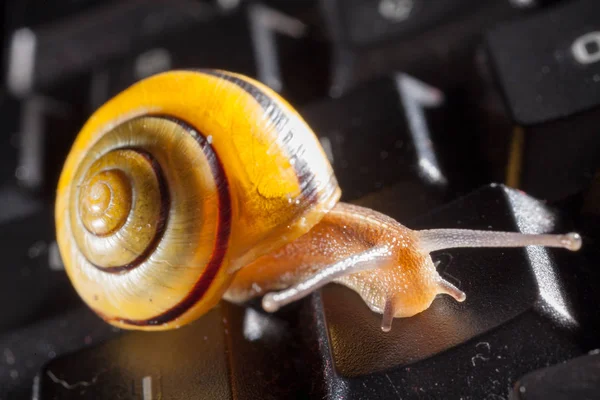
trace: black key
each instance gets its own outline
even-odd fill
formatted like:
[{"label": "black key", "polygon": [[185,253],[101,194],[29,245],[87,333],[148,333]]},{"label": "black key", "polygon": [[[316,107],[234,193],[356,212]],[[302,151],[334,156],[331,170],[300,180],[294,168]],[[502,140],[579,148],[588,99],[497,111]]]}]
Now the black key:
[{"label": "black key", "polygon": [[487,43],[489,58],[508,110],[508,126],[513,126],[496,134],[511,138],[506,159],[507,181],[510,185],[521,188],[537,197],[553,201],[562,199],[577,192],[586,186],[599,164],[600,154],[600,141],[594,131],[600,116],[600,96],[596,87],[600,81],[600,21],[597,17],[600,13],[600,3],[593,0],[576,0],[553,8],[525,19],[500,26],[488,34]]},{"label": "black key", "polygon": [[[108,99],[109,95],[105,80],[97,71],[105,67],[106,63],[116,58],[129,56],[131,51],[143,44],[147,46],[158,38],[164,36],[168,37],[170,32],[179,32],[209,19],[214,13],[211,7],[195,2],[182,0],[174,2],[132,0],[125,2],[106,3],[102,6],[82,9],[50,24],[21,27],[13,33],[7,56],[8,60],[7,87],[12,94],[20,99],[19,108],[19,149],[16,176],[21,186],[33,191],[53,196],[62,165],[77,133],[90,112]],[[155,69],[157,56],[150,54],[140,61],[141,69]]]},{"label": "black key", "polygon": [[336,99],[324,100],[301,109],[301,114],[319,137],[332,163],[346,201],[359,199],[361,205],[373,207],[397,218],[405,219],[432,209],[454,195],[456,191],[478,179],[477,157],[473,157],[464,124],[447,104],[453,104],[452,99],[447,99],[442,92],[405,74],[397,74],[364,85]]},{"label": "black key", "polygon": [[[0,30],[5,45],[3,50],[7,52],[5,59],[10,59],[15,51],[26,58],[18,57],[13,61],[12,74],[19,75],[19,69],[27,70],[28,58],[35,52],[36,40],[32,30],[42,25],[49,24],[89,11],[114,0],[13,0],[3,2],[0,6],[1,23]],[[9,69],[4,62],[0,68],[3,79]]]},{"label": "black key", "polygon": [[[79,305],[80,301],[72,287],[62,266],[54,238],[54,225],[52,215],[47,208],[39,210],[39,205],[34,203],[31,207],[38,210],[32,213],[31,209],[23,210],[22,214],[31,214],[20,218],[13,218],[15,210],[10,211],[12,219],[0,225],[0,239],[3,255],[0,271],[0,299],[6,306],[0,307],[0,328],[1,332],[39,320],[63,312],[67,309]],[[0,200],[0,208],[12,207],[6,194]],[[25,207],[25,203],[18,206]]]},{"label": "black key", "polygon": [[0,224],[5,224],[10,221],[25,217],[40,212],[44,206],[43,202],[38,198],[34,197],[12,184],[7,184],[0,186]]},{"label": "black key", "polygon": [[199,398],[214,399],[268,399],[307,398],[306,384],[303,380],[305,365],[289,356],[294,346],[285,323],[275,317],[250,308],[244,308],[226,303],[222,303],[196,322],[181,329],[163,332],[139,332],[127,334],[94,348],[58,358],[48,363],[39,374],[35,387],[39,399],[96,399],[100,398],[181,399]]},{"label": "black key", "polygon": [[19,126],[20,122],[18,114],[19,108],[19,103],[15,100],[7,96],[0,97],[0,116],[3,122],[3,126],[0,132],[0,185],[3,185],[15,182],[15,172],[17,165],[17,150],[19,146]]},{"label": "black key", "polygon": [[472,0],[453,1],[449,0],[436,1],[434,5],[424,1],[382,1],[370,2],[362,0],[351,0],[346,2],[332,1],[324,1],[323,5],[330,18],[340,18],[340,29],[344,30],[338,33],[348,42],[360,46],[389,40],[433,26],[458,15],[466,9],[476,6],[480,3]]},{"label": "black key", "polygon": [[411,73],[436,85],[447,88],[470,79],[471,58],[482,30],[495,23],[520,12],[519,2],[504,2],[469,0],[414,1],[393,0],[321,0],[322,8],[329,32],[334,43],[331,94],[335,96],[344,93],[357,83],[381,75],[396,71]]},{"label": "black key", "polygon": [[58,0],[54,1],[50,0],[17,0],[19,1],[5,1],[6,15],[10,16],[6,22],[6,29],[12,30],[26,26],[37,26],[66,18],[70,16],[76,15],[94,8],[100,5],[105,4],[114,0]]},{"label": "black key", "polygon": [[[43,194],[52,197],[54,196],[60,172],[73,141],[83,122],[85,111],[84,103],[77,103],[74,99],[78,97],[75,93],[72,101],[64,101],[48,95],[34,94],[19,100],[17,114],[11,118],[18,118],[17,149],[12,158],[16,157],[16,164],[6,172],[12,172],[19,186],[37,194]],[[60,90],[67,90],[67,86],[61,86]]]},{"label": "black key", "polygon": [[[248,14],[252,31],[252,41],[257,67],[257,78],[279,92],[296,107],[302,104],[326,97],[328,90],[330,62],[330,46],[323,37],[319,25],[321,21],[320,14],[316,6],[309,7],[304,1],[288,2],[278,1],[271,8],[258,3],[249,7]],[[273,51],[268,51],[269,36],[271,36]]]},{"label": "black key", "polygon": [[597,171],[594,176],[589,186],[578,196],[576,196],[574,201],[579,208],[577,213],[578,219],[578,227],[590,237],[600,241],[600,171]]},{"label": "black key", "polygon": [[490,54],[512,116],[517,124],[529,126],[569,116],[598,106],[600,102],[600,94],[593,83],[600,82],[600,34],[594,32],[600,29],[600,23],[597,17],[600,13],[600,3],[593,0],[577,0],[521,20],[505,24],[490,32],[487,37]]},{"label": "black key", "polygon": [[576,358],[565,363],[542,369],[527,374],[517,382],[510,398],[514,400],[569,400],[573,399],[590,400],[600,398],[600,356],[597,350],[588,355]]},{"label": "black key", "polygon": [[[595,347],[598,330],[591,322],[598,316],[583,316],[581,309],[595,297],[593,290],[585,284],[587,267],[578,254],[553,249],[527,248],[523,249],[457,249],[433,255],[442,276],[467,293],[467,301],[459,304],[448,296],[438,297],[427,311],[410,318],[395,319],[391,332],[381,332],[381,316],[369,310],[358,295],[341,286],[329,286],[308,301],[298,325],[310,327],[305,331],[309,347],[319,351],[314,363],[321,363],[321,368],[312,379],[322,384],[313,395],[329,398],[461,398],[487,398],[492,395],[506,397],[515,380],[531,370],[568,359]],[[566,230],[558,215],[538,201],[519,192],[496,184],[473,193],[407,226],[415,229],[434,228],[465,228],[533,232]]]},{"label": "black key", "polygon": [[[17,175],[23,173],[23,169],[19,169],[20,160],[24,161],[24,157],[20,154],[19,149],[22,143],[22,137],[20,134],[20,125],[21,119],[19,115],[20,107],[20,103],[16,100],[7,96],[3,96],[0,100],[0,116],[3,122],[3,128],[0,134],[0,225],[16,218],[21,218],[40,210],[42,206],[41,202],[17,186]],[[28,149],[28,154],[33,154],[32,149]]]},{"label": "black key", "polygon": [[139,43],[150,42],[173,31],[180,31],[210,19],[214,13],[211,7],[198,2],[182,0],[173,2],[129,0],[130,1],[110,3],[69,18],[38,27],[19,29],[13,36],[8,56],[9,67],[7,84],[13,93],[23,95],[55,87],[63,80],[88,73],[110,60],[128,55]]},{"label": "black key", "polygon": [[[166,28],[145,37],[138,37],[136,30],[122,32],[122,36],[131,43],[126,52],[115,54],[104,63],[95,63],[96,71],[93,77],[95,90],[92,94],[92,102],[95,107],[101,105],[109,98],[141,79],[157,73],[172,69],[214,68],[229,69],[247,75],[256,76],[256,69],[253,60],[253,50],[249,41],[250,31],[245,15],[239,11],[219,16],[215,9],[206,5],[184,1],[178,1],[180,10],[178,18],[190,19],[179,26]],[[155,4],[152,8],[143,4],[137,12],[141,14],[151,12],[159,12]],[[161,7],[166,9],[171,8],[168,4],[162,3]],[[195,11],[196,16],[190,15],[190,8]]]},{"label": "black key", "polygon": [[[597,171],[588,187],[582,192],[570,197],[560,203],[562,208],[572,213],[576,222],[576,228],[581,234],[584,241],[584,245],[581,251],[588,261],[588,265],[597,265],[600,261],[600,171]],[[594,268],[591,272],[595,276],[590,280],[595,283],[600,281],[600,270]]]},{"label": "black key", "polygon": [[100,91],[101,96],[92,100],[95,105],[101,104],[106,98],[115,94],[142,78],[169,69],[215,68],[228,70],[254,77],[284,95],[288,100],[298,104],[324,95],[326,90],[325,78],[327,65],[323,60],[327,48],[314,37],[311,27],[293,16],[259,3],[250,3],[226,13],[213,13],[204,20],[186,28],[164,32],[160,37],[144,40],[131,47],[129,54],[110,63],[106,69],[98,71],[93,78],[106,87]]},{"label": "black key", "polygon": [[39,395],[35,386],[36,382],[35,377],[45,363],[57,357],[101,342],[116,335],[119,331],[98,318],[89,308],[80,307],[72,310],[66,310],[59,315],[13,331],[0,336],[0,399],[40,399]]},{"label": "black key", "polygon": [[[322,58],[309,62],[308,54],[315,56],[325,53],[325,46],[314,39],[308,26],[300,21],[275,9],[256,3],[223,12],[208,4],[190,0],[179,0],[170,2],[131,0],[127,2],[117,2],[53,24],[35,29],[24,28],[15,33],[9,54],[8,86],[13,93],[21,95],[45,90],[75,76],[92,76],[85,87],[91,86],[92,108],[97,107],[113,95],[141,78],[169,69],[204,68],[218,68],[231,70],[258,78],[278,91],[285,90],[289,79],[293,93],[295,89],[308,96],[317,84],[309,79],[315,76],[314,69],[326,69]],[[289,64],[291,71],[282,72]],[[305,57],[301,64],[296,61]]]}]

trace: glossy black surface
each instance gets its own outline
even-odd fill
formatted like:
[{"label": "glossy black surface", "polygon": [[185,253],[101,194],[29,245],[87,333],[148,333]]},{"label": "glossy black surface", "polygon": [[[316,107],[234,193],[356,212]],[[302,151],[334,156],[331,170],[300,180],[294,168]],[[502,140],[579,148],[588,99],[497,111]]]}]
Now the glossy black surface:
[{"label": "glossy black surface", "polygon": [[0,348],[2,348],[2,357],[0,357],[0,397],[8,399],[31,399],[39,398],[39,392],[36,388],[37,382],[36,375],[42,370],[45,363],[63,354],[67,354],[112,338],[117,334],[118,330],[108,325],[88,309],[80,304],[77,308],[64,310],[59,314],[50,318],[42,318],[38,321],[0,335]]},{"label": "glossy black surface", "polygon": [[[0,270],[0,300],[11,307],[0,307],[0,332],[5,332],[13,328],[32,323],[42,318],[62,313],[72,307],[79,306],[80,302],[65,273],[60,262],[60,257],[54,240],[53,215],[46,210],[35,212],[25,217],[18,217],[4,223],[0,232],[0,241],[3,247],[11,250],[5,252],[3,259],[3,266]],[[29,213],[31,209],[24,209],[23,213]]]},{"label": "glossy black surface", "polygon": [[523,125],[537,124],[564,117],[599,106],[600,96],[596,87],[599,81],[600,65],[594,61],[600,54],[600,39],[594,34],[600,27],[597,16],[600,12],[600,3],[593,0],[577,0],[495,28],[487,36],[487,44],[510,111],[516,123]]},{"label": "glossy black surface", "polygon": [[565,363],[532,372],[526,375],[516,383],[514,390],[511,394],[510,399],[515,400],[566,400],[571,399],[592,400],[600,397],[600,356],[596,350],[588,355],[576,358]]},{"label": "glossy black surface", "polygon": [[[505,159],[509,166],[506,172],[513,185],[517,185],[536,197],[553,201],[562,200],[585,189],[599,165],[600,153],[600,142],[592,127],[599,118],[600,51],[600,23],[597,17],[600,13],[600,3],[593,0],[578,0],[567,2],[518,20],[501,24],[486,35],[486,44],[489,66],[506,107],[508,129],[494,134],[507,137],[508,154]],[[497,121],[489,121],[489,132],[497,131]]]},{"label": "glossy black surface", "polygon": [[[469,147],[460,149],[456,142],[465,142],[465,135],[461,130],[460,122],[447,104],[449,100],[442,91],[406,74],[399,73],[363,85],[338,98],[313,103],[301,109],[302,115],[319,137],[327,152],[343,191],[343,201],[356,201],[360,204],[376,208],[401,220],[429,210],[455,195],[463,176],[472,174],[474,163],[467,159]],[[397,207],[398,199],[404,197],[402,193],[411,193],[410,199],[403,199],[407,206],[402,208]],[[450,152],[456,153],[452,160],[444,156]],[[458,160],[460,154],[464,154],[465,160]],[[439,152],[437,146],[444,148],[444,152]]]},{"label": "glossy black surface", "polygon": [[349,90],[358,83],[370,80],[380,75],[400,71],[406,72],[442,88],[446,88],[469,79],[470,63],[485,31],[498,22],[527,11],[539,3],[529,2],[522,8],[509,2],[460,0],[420,0],[384,0],[380,1],[360,0],[320,0],[324,16],[324,28],[333,43],[331,71],[332,75],[330,94],[337,96]]},{"label": "glossy black surface", "polygon": [[305,398],[307,385],[302,379],[305,367],[300,360],[292,358],[293,342],[286,322],[251,308],[244,308],[223,303],[191,325],[174,331],[149,333],[145,332],[127,333],[107,343],[85,351],[51,361],[40,371],[33,390],[39,394],[39,399],[157,398],[176,399],[204,398],[209,399],[266,399]]},{"label": "glossy black surface", "polygon": [[[324,361],[318,374],[332,373],[330,384],[319,394],[327,398],[342,398],[360,399],[422,396],[426,398],[484,398],[489,395],[506,396],[513,378],[536,368],[565,360],[594,348],[598,331],[596,310],[589,314],[586,305],[598,297],[586,282],[592,274],[592,269],[581,255],[532,247],[525,249],[456,249],[434,253],[433,257],[443,277],[456,285],[468,295],[465,303],[458,303],[448,296],[439,296],[428,310],[412,318],[395,320],[391,332],[385,333],[380,330],[381,316],[370,311],[356,294],[342,287],[332,286],[325,288],[320,296],[315,296],[307,307],[305,318],[312,321],[304,324],[319,327],[313,340],[318,341]],[[566,228],[555,211],[540,202],[514,190],[494,185],[482,189],[452,203],[408,225],[412,228],[438,228],[442,227],[504,230],[530,232],[562,231]]]}]

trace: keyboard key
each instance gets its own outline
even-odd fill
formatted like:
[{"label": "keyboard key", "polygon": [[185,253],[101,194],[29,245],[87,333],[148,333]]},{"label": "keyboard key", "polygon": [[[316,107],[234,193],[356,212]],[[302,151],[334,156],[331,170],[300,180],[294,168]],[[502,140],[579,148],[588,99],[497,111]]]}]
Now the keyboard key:
[{"label": "keyboard key", "polygon": [[18,115],[19,105],[18,101],[7,96],[0,97],[0,116],[3,122],[3,126],[0,132],[0,186],[10,183],[15,183],[15,172],[17,164],[17,150],[19,146],[19,120]]},{"label": "keyboard key", "polygon": [[173,31],[180,31],[210,19],[213,14],[212,8],[198,2],[181,0],[172,2],[129,0],[131,1],[110,3],[82,14],[47,25],[37,27],[24,27],[14,33],[8,56],[9,63],[8,86],[14,94],[22,95],[43,90],[49,87],[55,87],[63,80],[88,73],[113,59],[125,56],[142,43],[150,43],[160,37]]},{"label": "keyboard key", "polygon": [[[583,191],[567,199],[561,207],[569,210],[574,216],[577,230],[581,233],[584,243],[581,253],[587,260],[589,265],[597,265],[600,260],[600,175],[597,171],[589,186]],[[600,270],[593,269],[589,272],[594,275],[590,280],[590,285],[596,285],[600,280]]]},{"label": "keyboard key", "polygon": [[7,29],[11,30],[25,26],[37,26],[63,19],[70,16],[73,16],[107,3],[114,0],[69,0],[65,1],[59,0],[55,1],[49,0],[18,0],[16,1],[7,1],[4,6],[6,9],[6,15],[11,16],[7,21]]},{"label": "keyboard key", "polygon": [[593,0],[578,0],[565,3],[524,19],[503,25],[491,31],[487,37],[489,59],[507,107],[510,129],[498,134],[510,138],[506,163],[507,184],[521,188],[537,197],[553,201],[563,199],[585,188],[599,164],[600,154],[600,141],[593,132],[599,118],[600,96],[595,88],[600,81],[600,34],[595,35],[600,28],[600,22],[596,17],[600,12],[600,3]]},{"label": "keyboard key", "polygon": [[[457,249],[433,254],[442,276],[467,293],[467,301],[458,303],[446,295],[436,299],[427,311],[410,318],[396,320],[390,333],[383,333],[380,328],[381,316],[370,311],[357,294],[343,287],[331,285],[305,303],[304,324],[316,330],[308,347],[318,348],[322,358],[320,371],[312,378],[326,381],[318,394],[328,398],[364,398],[370,393],[384,398],[420,396],[431,398],[483,398],[492,394],[505,397],[516,379],[530,370],[571,358],[590,349],[594,344],[593,318],[580,316],[580,299],[593,294],[594,290],[581,284],[585,277],[587,267],[579,255],[558,250],[531,247],[524,249]],[[430,214],[409,226],[413,228],[465,228],[533,232],[565,230],[557,214],[533,198],[502,186],[495,185],[484,188]],[[575,294],[573,284],[586,291]],[[506,361],[519,358],[518,365]]]},{"label": "keyboard key", "polygon": [[[332,163],[346,201],[360,199],[360,205],[370,206],[399,218],[409,218],[420,212],[428,211],[448,199],[457,188],[478,179],[474,159],[468,156],[471,151],[468,143],[464,146],[458,146],[458,142],[466,142],[461,123],[456,124],[451,111],[446,106],[447,99],[441,91],[405,74],[397,74],[364,85],[336,99],[324,100],[300,109],[303,116],[319,137]],[[398,202],[402,203],[404,207],[398,207]],[[372,193],[378,193],[373,196],[365,196]]]},{"label": "keyboard key", "polygon": [[36,382],[35,377],[44,364],[58,356],[100,343],[105,340],[115,336],[119,331],[107,324],[99,318],[90,310],[83,307],[67,310],[51,318],[39,321],[26,327],[15,330],[0,337],[0,399],[40,399],[37,390],[34,386]]},{"label": "keyboard key", "polygon": [[[99,71],[95,78],[107,86],[103,91],[107,95],[93,100],[94,105],[105,102],[104,97],[110,97],[142,78],[170,69],[212,68],[230,70],[256,78],[282,94],[289,100],[297,104],[325,95],[326,85],[324,79],[315,78],[326,74],[327,65],[320,56],[326,53],[326,45],[314,38],[310,27],[296,18],[273,8],[257,3],[251,3],[226,13],[214,13],[205,20],[186,28],[163,33],[160,37],[142,41],[130,49],[130,55],[110,63],[106,70]],[[197,39],[192,42],[188,41],[192,37]]]},{"label": "keyboard key", "polygon": [[577,203],[580,207],[578,217],[578,224],[587,235],[596,239],[600,239],[600,171],[597,171],[594,176],[589,186],[581,194],[581,198]]},{"label": "keyboard key", "polygon": [[323,94],[326,89],[324,81],[313,77],[325,74],[327,66],[322,57],[314,58],[326,52],[326,45],[312,36],[310,27],[294,17],[262,4],[255,3],[223,10],[206,3],[188,0],[179,0],[172,2],[131,0],[127,2],[112,3],[51,25],[37,28],[22,28],[14,33],[9,58],[8,86],[11,92],[20,96],[45,90],[75,76],[87,77],[91,93],[91,105],[94,109],[118,92],[140,79],[170,69],[217,68],[230,70],[257,78],[276,90],[285,92],[288,97],[298,91],[299,100]]},{"label": "keyboard key", "polygon": [[[525,19],[505,24],[491,31],[487,36],[490,54],[512,116],[517,124],[529,126],[569,116],[598,106],[600,102],[600,94],[595,88],[594,82],[600,82],[600,34],[594,34],[600,27],[600,23],[596,17],[600,12],[600,3],[593,0],[577,0],[539,13]],[[558,23],[561,29],[555,29]]]},{"label": "keyboard key", "polygon": [[4,224],[10,221],[28,216],[40,211],[44,207],[43,202],[39,199],[24,192],[13,184],[7,184],[0,186],[0,224]]},{"label": "keyboard key", "polygon": [[593,399],[600,398],[600,354],[596,350],[588,355],[576,358],[565,363],[538,370],[527,374],[517,382],[512,393],[511,399],[518,400],[550,400]]},{"label": "keyboard key", "polygon": [[[250,32],[245,15],[240,10],[230,14],[218,16],[215,10],[209,6],[178,1],[181,9],[178,18],[188,19],[184,25],[162,29],[147,37],[137,37],[136,31],[123,32],[123,36],[133,42],[126,51],[114,55],[104,68],[99,68],[94,79],[105,86],[92,101],[96,106],[103,104],[106,100],[123,90],[135,82],[151,75],[171,69],[218,68],[232,70],[247,75],[256,76],[256,70],[250,38]],[[195,10],[196,16],[186,16],[186,8],[180,6],[183,4]],[[138,13],[151,12],[158,12],[158,10],[146,10],[146,6],[141,6]],[[168,4],[162,2],[162,8],[171,8]],[[98,68],[103,65],[96,62]]]},{"label": "keyboard key", "polygon": [[[78,103],[74,98],[68,102],[50,96],[35,94],[26,97],[18,101],[18,120],[16,164],[9,169],[14,175],[19,186],[33,193],[47,195],[53,197],[62,166],[75,137],[83,122],[85,103]],[[67,90],[67,86],[62,86],[61,90]]]},{"label": "keyboard key", "polygon": [[417,1],[380,0],[321,0],[323,15],[333,43],[333,57],[331,95],[336,96],[344,93],[360,82],[370,80],[374,77],[398,71],[402,71],[413,74],[443,88],[452,87],[469,79],[472,56],[482,31],[491,25],[521,12],[518,2],[505,2],[466,0]]},{"label": "keyboard key", "polygon": [[277,399],[306,397],[306,384],[303,380],[303,365],[289,355],[294,346],[285,323],[276,317],[253,309],[223,303],[194,323],[177,330],[162,332],[138,332],[125,334],[100,346],[55,359],[47,364],[40,373],[35,388],[39,399],[95,399],[99,398],[182,399],[198,398],[217,399]]},{"label": "keyboard key", "polygon": [[[39,210],[34,212],[26,209],[23,213],[29,215],[11,220],[0,225],[0,240],[3,252],[3,266],[0,270],[0,301],[9,306],[0,307],[0,333],[63,312],[67,309],[81,304],[66,275],[60,264],[54,241],[54,225],[51,214],[48,209],[40,209],[38,205],[30,207]],[[0,197],[0,208],[11,207],[6,197]]]},{"label": "keyboard key", "polygon": [[458,1],[448,0],[437,1],[434,5],[426,2],[398,1],[382,1],[372,2],[360,0],[341,1],[323,1],[323,8],[328,12],[327,16],[331,18],[338,18],[341,31],[336,33],[343,37],[346,41],[359,46],[397,38],[412,32],[416,32],[438,24],[480,3],[472,0],[462,0]]}]

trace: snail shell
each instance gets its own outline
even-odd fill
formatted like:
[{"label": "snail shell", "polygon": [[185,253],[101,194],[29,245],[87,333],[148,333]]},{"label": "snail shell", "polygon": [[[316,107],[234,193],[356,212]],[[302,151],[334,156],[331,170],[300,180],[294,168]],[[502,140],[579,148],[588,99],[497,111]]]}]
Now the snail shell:
[{"label": "snail shell", "polygon": [[297,113],[282,99],[266,86],[241,75],[212,70],[208,71],[174,71],[153,76],[134,85],[105,104],[84,125],[71,150],[60,178],[55,209],[58,243],[66,270],[77,292],[89,306],[111,324],[124,328],[147,329],[166,329],[183,325],[197,318],[217,303],[237,270],[261,256],[299,237],[311,229],[338,201],[340,192],[332,170],[314,134]]}]

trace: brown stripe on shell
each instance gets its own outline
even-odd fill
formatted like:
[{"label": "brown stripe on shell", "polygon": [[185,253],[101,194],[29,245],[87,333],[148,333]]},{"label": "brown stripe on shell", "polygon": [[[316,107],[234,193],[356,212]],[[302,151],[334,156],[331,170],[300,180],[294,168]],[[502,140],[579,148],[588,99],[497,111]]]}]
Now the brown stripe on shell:
[{"label": "brown stripe on shell", "polygon": [[[295,133],[290,127],[289,120],[286,110],[275,101],[266,93],[251,82],[230,74],[224,71],[214,70],[205,70],[201,69],[196,71],[223,79],[234,84],[247,93],[261,106],[270,121],[275,127],[278,134],[282,137],[281,142],[288,155],[290,160],[295,160],[292,164],[296,174],[301,190],[302,195],[305,199],[306,208],[318,201],[320,197],[319,192],[319,188],[315,181],[315,176],[304,158],[300,156],[303,150],[302,147],[294,149],[289,147],[289,143]],[[331,179],[335,181],[335,176],[332,175]]]},{"label": "brown stripe on shell", "polygon": [[231,201],[228,182],[225,175],[223,167],[215,151],[202,134],[184,122],[166,116],[158,115],[178,124],[194,137],[207,158],[211,171],[216,183],[219,203],[218,207],[217,230],[215,244],[211,257],[204,271],[187,296],[174,306],[160,314],[151,318],[143,320],[137,320],[114,317],[107,319],[135,326],[148,326],[165,324],[178,318],[200,301],[211,285],[221,266],[227,252],[231,226]]}]

